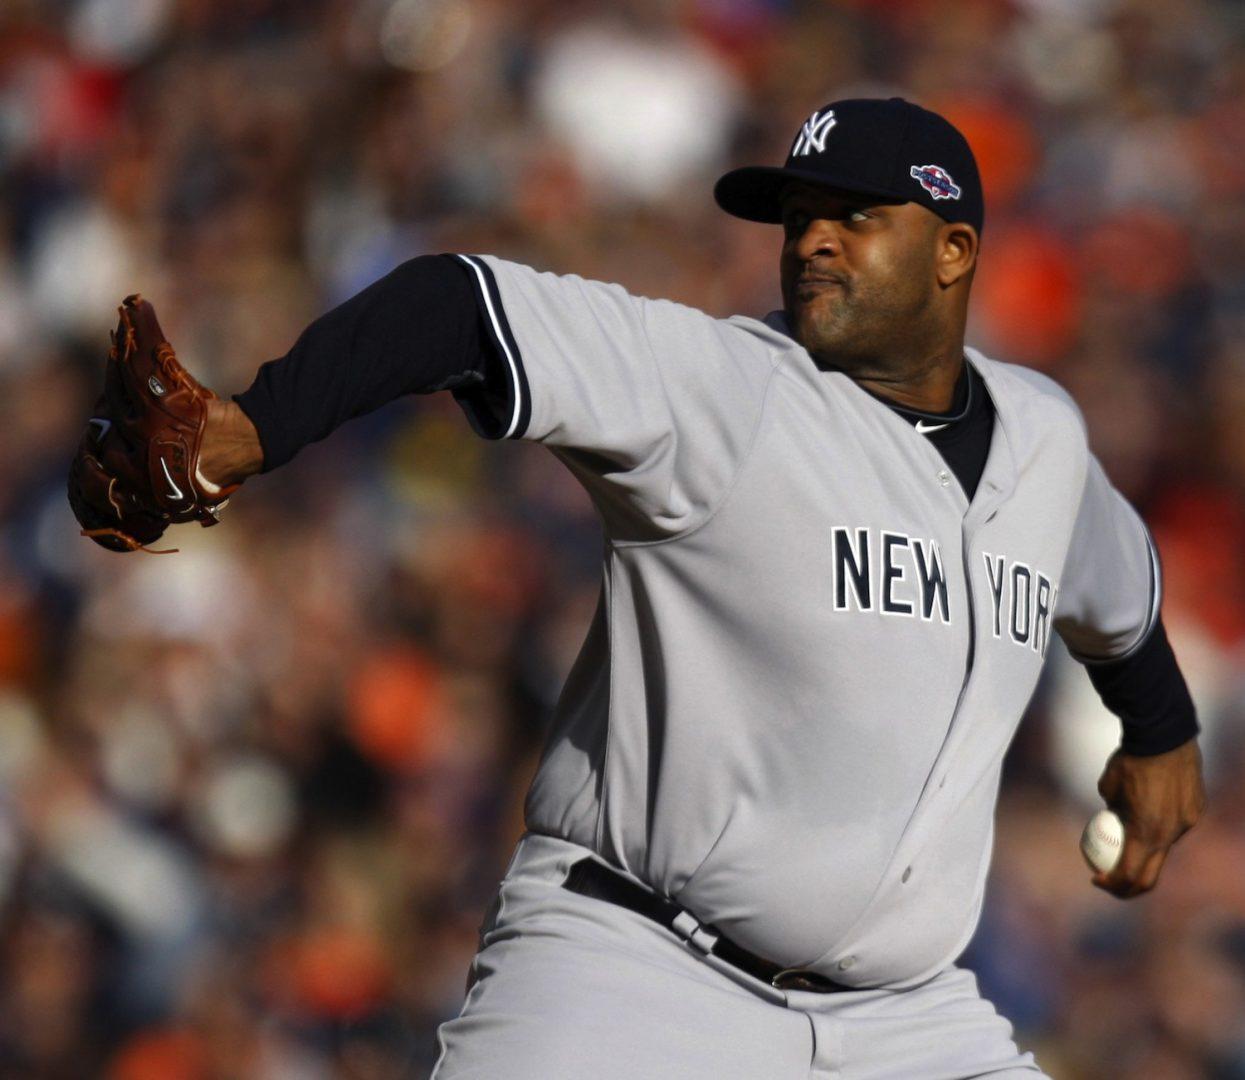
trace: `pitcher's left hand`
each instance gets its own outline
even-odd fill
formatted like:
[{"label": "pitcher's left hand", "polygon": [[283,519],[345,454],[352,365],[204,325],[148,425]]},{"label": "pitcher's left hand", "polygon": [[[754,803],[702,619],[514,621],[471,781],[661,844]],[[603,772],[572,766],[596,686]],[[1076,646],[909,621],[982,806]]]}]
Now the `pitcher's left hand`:
[{"label": "pitcher's left hand", "polygon": [[1172,845],[1200,820],[1206,803],[1200,752],[1196,737],[1166,753],[1150,756],[1129,755],[1117,750],[1109,760],[1097,786],[1108,807],[1119,815],[1125,826],[1125,845],[1119,862],[1111,872],[1094,874],[1092,883],[1118,897],[1131,898],[1153,890]]}]

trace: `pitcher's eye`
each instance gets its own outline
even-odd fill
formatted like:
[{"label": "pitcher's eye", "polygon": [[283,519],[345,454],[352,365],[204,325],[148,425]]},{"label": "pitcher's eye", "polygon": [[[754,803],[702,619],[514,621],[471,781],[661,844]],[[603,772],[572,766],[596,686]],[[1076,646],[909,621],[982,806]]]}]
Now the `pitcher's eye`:
[{"label": "pitcher's eye", "polygon": [[849,220],[855,223],[863,222],[868,220],[870,216],[865,210],[853,210],[849,216]]}]

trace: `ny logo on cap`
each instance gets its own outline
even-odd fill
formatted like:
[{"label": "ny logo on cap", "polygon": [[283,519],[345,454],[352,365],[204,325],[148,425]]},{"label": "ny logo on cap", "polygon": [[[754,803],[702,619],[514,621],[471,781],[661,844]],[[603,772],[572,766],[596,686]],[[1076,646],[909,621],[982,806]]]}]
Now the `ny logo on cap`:
[{"label": "ny logo on cap", "polygon": [[804,124],[792,150],[792,156],[806,156],[815,150],[819,153],[824,151],[826,139],[830,131],[837,123],[832,108],[823,115],[818,111],[814,111],[810,117]]}]

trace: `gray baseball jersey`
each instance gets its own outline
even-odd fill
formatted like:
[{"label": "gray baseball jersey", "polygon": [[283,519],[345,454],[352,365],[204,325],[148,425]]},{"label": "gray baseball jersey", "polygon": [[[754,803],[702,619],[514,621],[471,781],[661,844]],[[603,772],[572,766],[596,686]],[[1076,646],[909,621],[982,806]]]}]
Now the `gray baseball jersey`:
[{"label": "gray baseball jersey", "polygon": [[1159,610],[1158,567],[1145,528],[1090,454],[1077,408],[1048,378],[966,350],[996,406],[996,426],[984,474],[971,502],[927,438],[842,373],[821,369],[775,317],[716,319],[677,304],[636,298],[617,286],[546,274],[490,257],[469,257],[485,313],[512,380],[505,399],[455,392],[475,429],[487,437],[525,438],[546,444],[581,481],[599,511],[606,537],[601,599],[556,711],[555,726],[527,802],[528,827],[593,850],[760,956],[856,986],[911,987],[948,967],[971,937],[981,904],[1002,758],[1036,684],[1054,630],[1085,660],[1119,658],[1144,639]]}]

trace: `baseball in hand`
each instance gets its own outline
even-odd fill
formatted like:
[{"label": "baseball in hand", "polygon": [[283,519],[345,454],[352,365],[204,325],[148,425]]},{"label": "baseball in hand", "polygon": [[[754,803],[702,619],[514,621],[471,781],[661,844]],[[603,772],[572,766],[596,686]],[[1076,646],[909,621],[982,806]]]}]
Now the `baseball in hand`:
[{"label": "baseball in hand", "polygon": [[1114,869],[1122,853],[1124,841],[1124,826],[1118,815],[1112,811],[1104,809],[1096,813],[1086,825],[1081,838],[1081,850],[1086,860],[1095,870],[1107,873]]}]

